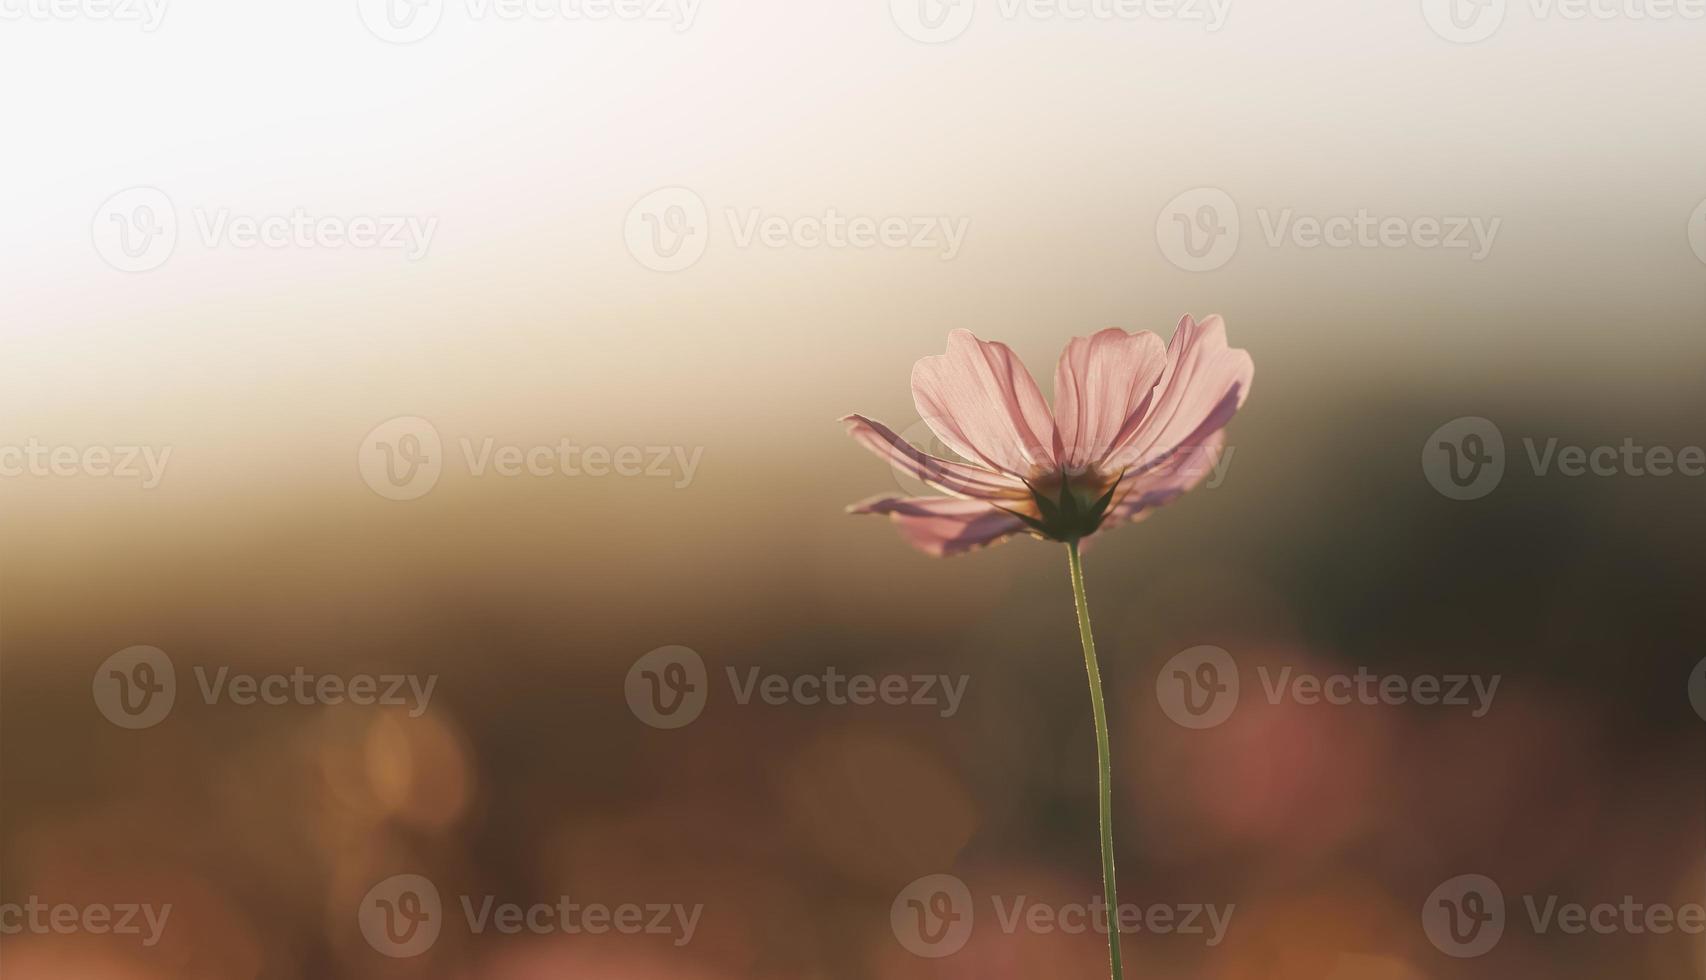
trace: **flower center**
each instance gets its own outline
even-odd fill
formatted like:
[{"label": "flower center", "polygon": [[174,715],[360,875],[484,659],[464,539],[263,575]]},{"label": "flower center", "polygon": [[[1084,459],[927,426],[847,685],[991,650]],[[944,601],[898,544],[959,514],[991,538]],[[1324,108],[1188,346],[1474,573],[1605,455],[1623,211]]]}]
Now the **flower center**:
[{"label": "flower center", "polygon": [[1020,513],[1014,513],[1035,532],[1048,539],[1064,542],[1072,542],[1088,536],[1099,528],[1113,500],[1121,477],[1111,477],[1092,471],[1070,474],[1058,471],[1025,482],[1037,513],[1035,517]]}]

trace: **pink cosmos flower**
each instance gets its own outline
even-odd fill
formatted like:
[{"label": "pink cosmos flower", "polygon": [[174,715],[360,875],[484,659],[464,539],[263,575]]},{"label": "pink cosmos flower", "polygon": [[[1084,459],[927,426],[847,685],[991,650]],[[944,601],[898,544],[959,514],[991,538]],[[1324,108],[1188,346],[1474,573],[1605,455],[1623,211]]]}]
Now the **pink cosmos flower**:
[{"label": "pink cosmos flower", "polygon": [[922,358],[912,370],[912,387],[917,410],[941,442],[967,462],[942,459],[922,452],[879,423],[859,415],[846,416],[851,436],[899,470],[948,496],[926,497],[879,496],[851,506],[851,513],[888,514],[913,546],[936,557],[960,554],[1024,533],[1072,544],[1112,524],[1138,520],[1197,485],[1214,467],[1224,444],[1224,428],[1247,397],[1254,367],[1248,352],[1228,347],[1223,320],[1216,315],[1199,322],[1186,316],[1167,346],[1154,333],[1113,328],[1069,342],[1057,365],[1052,413],[1031,375],[1006,344],[982,341],[964,328],[950,333],[947,354]]}]

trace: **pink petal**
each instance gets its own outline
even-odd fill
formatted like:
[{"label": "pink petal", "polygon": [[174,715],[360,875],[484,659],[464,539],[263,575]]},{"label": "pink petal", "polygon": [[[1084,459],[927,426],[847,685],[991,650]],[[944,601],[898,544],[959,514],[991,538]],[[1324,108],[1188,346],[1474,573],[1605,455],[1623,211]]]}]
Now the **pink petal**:
[{"label": "pink petal", "polygon": [[1056,437],[1051,413],[1033,378],[1009,347],[1003,344],[981,341],[963,328],[950,333],[947,354],[920,359],[912,371],[914,400],[921,416],[942,441],[956,453],[1002,472],[1025,478],[1055,468]]},{"label": "pink petal", "polygon": [[1073,338],[1058,361],[1055,382],[1055,418],[1062,448],[1061,464],[1070,473],[1080,473],[1104,461],[1134,419],[1140,420],[1149,409],[1156,387],[1168,364],[1167,348],[1156,334],[1146,331],[1131,333],[1113,327],[1086,338]]},{"label": "pink petal", "polygon": [[909,543],[925,553],[938,557],[958,555],[995,543],[1026,529],[1022,521],[987,502],[949,498],[905,498],[889,496],[876,498],[853,505],[850,513],[889,514]]},{"label": "pink petal", "polygon": [[1168,365],[1154,393],[1152,406],[1143,417],[1133,420],[1100,466],[1105,472],[1142,469],[1173,454],[1179,447],[1199,445],[1228,422],[1247,398],[1253,375],[1253,363],[1247,351],[1228,347],[1223,319],[1216,315],[1198,323],[1188,316],[1181,321],[1168,350]]},{"label": "pink petal", "polygon": [[1111,508],[1101,530],[1147,517],[1150,510],[1168,503],[1197,486],[1213,472],[1226,451],[1224,430],[1216,430],[1198,444],[1178,448],[1172,454],[1140,473],[1128,472],[1120,487],[1120,496]]},{"label": "pink petal", "polygon": [[925,453],[907,443],[891,430],[879,423],[856,414],[841,419],[849,424],[849,433],[857,442],[888,462],[896,469],[945,493],[972,498],[1025,498],[1029,493],[1017,479],[974,465],[942,459]]}]

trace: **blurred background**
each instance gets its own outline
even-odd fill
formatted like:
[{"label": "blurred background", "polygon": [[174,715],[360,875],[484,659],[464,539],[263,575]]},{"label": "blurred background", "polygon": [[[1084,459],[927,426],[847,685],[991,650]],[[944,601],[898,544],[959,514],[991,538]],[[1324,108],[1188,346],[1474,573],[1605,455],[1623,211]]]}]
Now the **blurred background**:
[{"label": "blurred background", "polygon": [[[1697,909],[1706,898],[1703,478],[1537,467],[1529,447],[1691,447],[1706,443],[1706,132],[1697,118],[1706,21],[1657,2],[1591,10],[1506,5],[702,1],[524,6],[311,0],[286,7],[175,0],[163,7],[85,3],[3,7],[0,196],[0,973],[8,980],[1105,977],[1103,937],[1000,922],[1017,899],[1059,910],[1099,894],[1094,745],[1062,547],[1026,539],[955,560],[929,560],[847,503],[907,487],[834,421],[857,410],[924,442],[907,375],[958,326],[1015,346],[1047,392],[1064,342],[1110,325],[1169,334],[1180,315],[1221,313],[1258,368],[1221,480],[1094,544],[1085,562],[1111,712],[1122,900],[1148,907],[1232,906],[1222,937],[1144,930],[1124,938],[1129,975],[1155,978],[1702,977],[1706,944],[1696,931],[1537,929],[1524,901]],[[1489,707],[1314,703],[1265,696],[1263,677],[1304,674],[1499,678]],[[965,687],[957,707],[740,702],[751,670],[781,677],[946,675]],[[572,902],[699,909],[690,941],[679,934],[472,929],[461,904],[553,905]],[[242,703],[201,686],[233,675],[434,678],[427,704]],[[1455,956],[1423,920],[1443,884],[1468,873],[1497,882],[1507,909],[1501,938],[1480,956]],[[1205,644],[1234,658],[1242,694],[1221,724],[1193,730],[1168,715],[1168,663]],[[1486,419],[1503,438],[1503,476],[1468,499],[1441,489],[1437,430],[1461,418]],[[363,926],[394,875],[426,877],[443,901],[430,949],[401,950]],[[972,896],[976,924],[954,949],[906,941],[906,890],[949,874]],[[686,646],[706,668],[700,713],[672,728],[644,709],[647,653]],[[18,928],[30,904],[172,907],[155,944],[85,928]],[[157,719],[114,714],[115,655],[141,645],[169,659],[176,697]],[[828,243],[831,214],[930,231],[923,245]],[[1308,223],[1361,216],[1392,231],[1322,244]],[[246,242],[241,228],[283,215],[327,232]],[[542,446],[537,474],[499,475],[498,452]],[[584,453],[575,473],[551,462],[564,442]],[[1430,248],[1430,220],[1468,243]]]}]

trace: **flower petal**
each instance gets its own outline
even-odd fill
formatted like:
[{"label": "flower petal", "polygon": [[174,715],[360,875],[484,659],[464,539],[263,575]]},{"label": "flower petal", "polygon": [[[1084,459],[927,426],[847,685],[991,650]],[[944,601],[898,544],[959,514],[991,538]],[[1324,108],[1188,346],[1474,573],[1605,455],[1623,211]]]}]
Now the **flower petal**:
[{"label": "flower petal", "polygon": [[912,386],[918,412],[943,443],[962,456],[1002,472],[1025,478],[1054,468],[1058,443],[1050,411],[1033,378],[1010,348],[1003,344],[981,341],[966,329],[951,332],[946,354],[923,358],[913,367]]},{"label": "flower petal", "polygon": [[1029,494],[1021,482],[1009,476],[971,464],[947,460],[927,454],[909,444],[886,426],[854,413],[841,420],[849,424],[849,433],[857,442],[888,462],[897,470],[945,493],[963,497],[986,499],[1026,498]]},{"label": "flower petal", "polygon": [[1248,396],[1254,365],[1247,351],[1228,347],[1223,319],[1214,315],[1199,323],[1187,315],[1180,323],[1168,350],[1168,366],[1158,384],[1150,409],[1143,417],[1133,420],[1100,465],[1105,472],[1142,470],[1173,455],[1179,447],[1200,445],[1213,433],[1227,424]]},{"label": "flower petal", "polygon": [[1153,509],[1168,503],[1197,486],[1224,461],[1229,461],[1231,450],[1225,449],[1225,430],[1217,430],[1195,445],[1177,448],[1173,453],[1141,473],[1128,472],[1119,487],[1120,495],[1109,511],[1101,530],[1123,523],[1141,520]]},{"label": "flower petal", "polygon": [[1080,473],[1104,461],[1134,420],[1140,420],[1150,409],[1157,385],[1169,364],[1166,346],[1154,332],[1142,331],[1131,333],[1112,327],[1087,338],[1074,338],[1063,352],[1056,369],[1054,413],[1062,450],[1060,462],[1068,473]]},{"label": "flower petal", "polygon": [[897,525],[908,542],[925,553],[938,557],[958,555],[996,543],[1025,530],[1025,525],[1019,519],[987,502],[950,498],[906,498],[887,496],[864,501],[849,508],[851,513],[888,514]]}]

